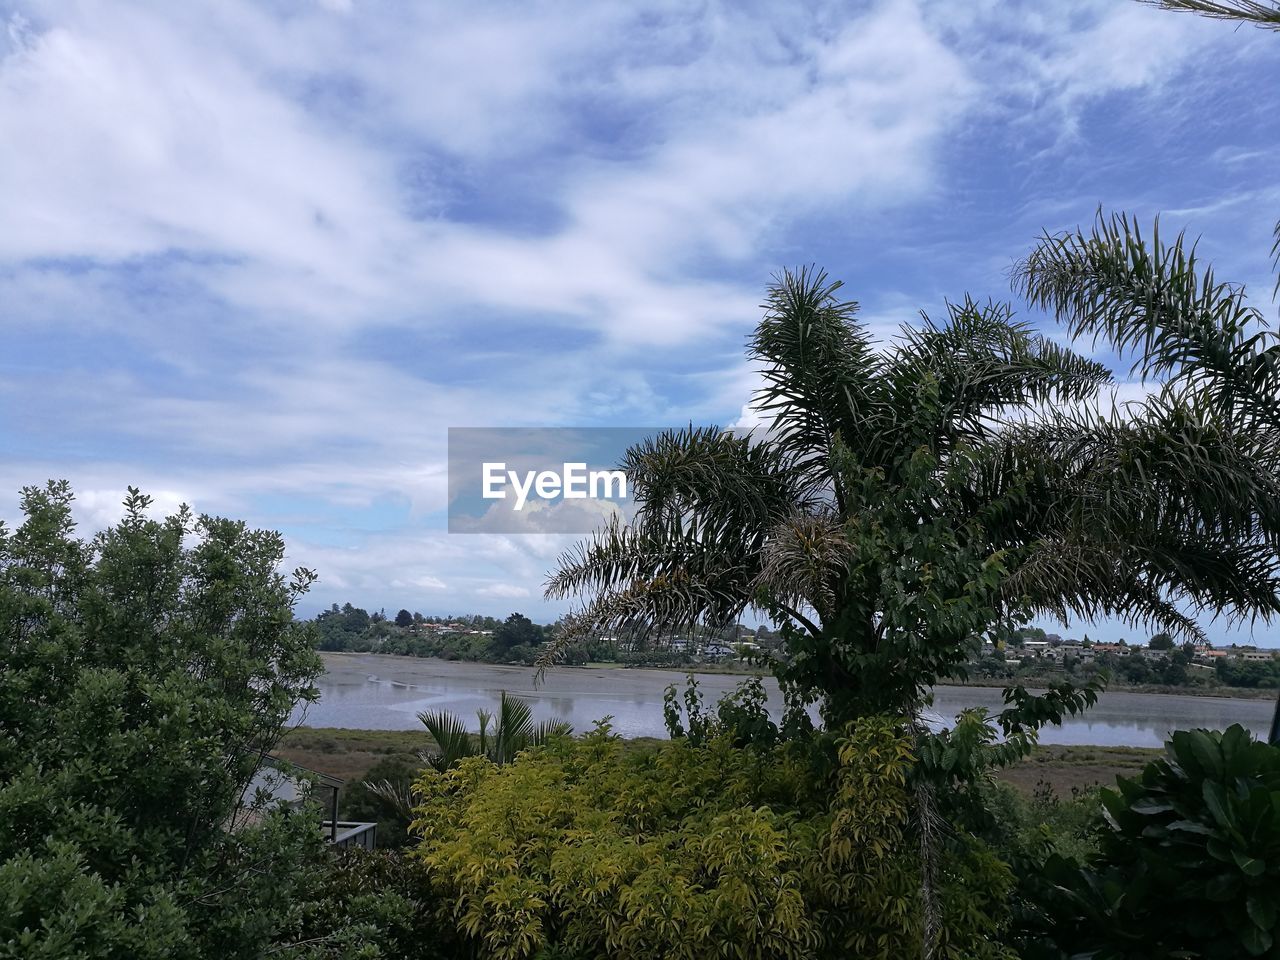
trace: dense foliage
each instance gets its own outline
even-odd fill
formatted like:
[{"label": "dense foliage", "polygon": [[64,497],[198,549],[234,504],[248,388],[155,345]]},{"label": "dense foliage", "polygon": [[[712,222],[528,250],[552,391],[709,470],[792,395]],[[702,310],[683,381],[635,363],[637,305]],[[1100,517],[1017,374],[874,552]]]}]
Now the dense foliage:
[{"label": "dense foliage", "polygon": [[185,508],[163,522],[147,519],[148,498],[130,490],[123,522],[85,542],[75,537],[66,483],[22,491],[23,524],[0,532],[0,956],[31,958],[241,957],[252,954],[275,936],[297,888],[295,880],[320,843],[312,819],[241,806],[243,791],[298,700],[309,698],[320,666],[308,635],[293,619],[292,605],[311,580],[304,570],[288,582],[276,571],[284,555],[281,538],[231,521],[190,515]]},{"label": "dense foliage", "polygon": [[1200,730],[1174,732],[1166,748],[1167,756],[1149,765],[1137,779],[1121,778],[1117,789],[1103,792],[1107,828],[1101,833],[1101,851],[1083,867],[1057,856],[1046,861],[1045,875],[1052,884],[1044,892],[1048,939],[1061,944],[1064,956],[1086,954],[1102,960],[1136,960],[1142,958],[1202,957],[1210,960],[1254,956],[1280,957],[1280,748],[1259,742],[1238,724],[1223,732]]},{"label": "dense foliage", "polygon": [[[418,855],[428,869],[437,910],[481,957],[705,957],[709,950],[732,957],[893,957],[918,955],[923,921],[915,847],[909,843],[911,742],[895,721],[867,717],[835,741],[831,753],[784,744],[735,746],[729,731],[719,731],[698,745],[684,738],[649,749],[627,749],[604,725],[580,739],[559,738],[503,767],[485,758],[468,758],[446,773],[428,771],[419,782]],[[938,956],[961,958],[1010,956],[998,943],[1011,875],[983,844],[959,834],[946,847],[940,875],[944,935]]]},{"label": "dense foliage", "polygon": [[512,662],[532,664],[554,627],[536,624],[517,611],[501,621],[485,616],[469,616],[454,620],[429,619],[402,608],[392,620],[379,612],[372,613],[347,603],[340,607],[336,604],[318,614],[314,621],[319,650],[327,651],[373,652],[444,659],[507,663]]},{"label": "dense foliage", "polygon": [[[466,615],[451,619],[429,618],[401,609],[393,620],[348,603],[321,611],[314,619],[319,650],[385,654],[480,662],[536,664],[546,644],[560,629],[559,624],[538,625],[517,611],[503,620],[481,615]],[[720,660],[725,653],[711,655],[697,646],[674,649],[641,635],[627,634],[621,637],[599,636],[585,638],[560,654],[562,663],[610,662],[628,666],[686,666],[702,660]],[[775,649],[781,641],[767,626],[751,628],[736,624],[719,631],[701,631],[698,640],[715,642],[720,651],[731,650],[733,644],[744,638]]]},{"label": "dense foliage", "polygon": [[425,764],[393,756],[380,759],[359,778],[347,782],[342,789],[340,814],[344,819],[377,824],[376,843],[379,848],[400,848],[409,841],[407,829],[410,788]]},{"label": "dense foliage", "polygon": [[430,887],[422,864],[393,851],[342,850],[314,865],[302,880],[288,926],[273,954],[288,960],[449,960],[466,955],[459,940],[451,935],[448,925],[437,923],[432,905],[424,899]]}]

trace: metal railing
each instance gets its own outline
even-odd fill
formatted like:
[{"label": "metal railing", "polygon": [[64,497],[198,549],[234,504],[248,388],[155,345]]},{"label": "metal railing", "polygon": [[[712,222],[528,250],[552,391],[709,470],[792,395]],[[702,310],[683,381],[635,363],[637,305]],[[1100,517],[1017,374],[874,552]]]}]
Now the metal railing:
[{"label": "metal railing", "polygon": [[322,830],[328,837],[332,845],[336,847],[360,847],[364,849],[374,849],[376,842],[376,823],[326,820],[321,823]]}]

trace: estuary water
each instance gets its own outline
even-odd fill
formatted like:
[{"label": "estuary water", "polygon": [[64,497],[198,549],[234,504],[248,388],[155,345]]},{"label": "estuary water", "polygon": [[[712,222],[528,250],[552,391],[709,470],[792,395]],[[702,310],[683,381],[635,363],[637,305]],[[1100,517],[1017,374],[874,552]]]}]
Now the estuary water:
[{"label": "estuary water", "polygon": [[[318,682],[321,700],[295,715],[294,720],[311,726],[368,729],[421,729],[418,712],[445,709],[460,715],[474,730],[476,709],[494,709],[502,691],[530,701],[536,720],[563,720],[579,732],[589,729],[595,721],[611,715],[614,731],[626,737],[666,737],[661,708],[664,689],[673,682],[683,692],[686,674],[678,671],[600,667],[560,667],[549,670],[537,686],[532,668],[366,654],[325,653],[326,672]],[[1108,692],[1082,717],[1042,730],[1041,742],[1054,744],[1159,747],[1171,730],[1198,727],[1221,729],[1238,722],[1264,737],[1268,734],[1274,701]],[[980,706],[994,712],[1003,707],[999,688],[939,686],[934,692],[933,712],[939,721],[952,717],[964,708]],[[705,705],[710,706],[744,679],[738,675],[698,674]],[[771,710],[780,712],[781,700],[775,681],[765,678]]]}]

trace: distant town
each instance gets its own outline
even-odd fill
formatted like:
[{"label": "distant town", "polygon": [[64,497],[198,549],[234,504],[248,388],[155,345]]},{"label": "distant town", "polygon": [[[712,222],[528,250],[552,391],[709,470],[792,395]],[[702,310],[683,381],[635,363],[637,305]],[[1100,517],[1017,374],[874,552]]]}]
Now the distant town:
[{"label": "distant town", "polygon": [[[976,646],[967,668],[971,682],[1087,680],[1106,670],[1114,685],[1188,688],[1190,692],[1220,688],[1280,688],[1280,650],[1237,645],[1219,647],[1180,643],[1163,632],[1142,641],[1097,642],[1084,635],[1075,639],[1034,627],[1021,629],[1002,642],[987,640]],[[348,604],[332,606],[315,617],[318,649],[500,663],[533,665],[562,624],[539,624],[516,612],[503,619],[480,615],[428,616],[402,608],[392,616],[383,610],[373,612]],[[702,630],[698,633],[593,637],[566,650],[559,661],[567,664],[607,663],[640,667],[715,667],[748,670],[787,656],[785,636],[769,627],[739,624],[718,630]]]}]

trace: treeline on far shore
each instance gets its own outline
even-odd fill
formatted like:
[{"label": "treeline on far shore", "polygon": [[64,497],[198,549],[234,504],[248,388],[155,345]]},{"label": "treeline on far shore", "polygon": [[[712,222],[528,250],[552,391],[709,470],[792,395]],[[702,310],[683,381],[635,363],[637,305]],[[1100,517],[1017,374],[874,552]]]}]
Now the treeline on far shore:
[{"label": "treeline on far shore", "polygon": [[1026,629],[999,650],[984,648],[968,665],[968,683],[1002,685],[1014,682],[1044,685],[1066,682],[1087,682],[1105,674],[1110,688],[1127,688],[1150,692],[1201,693],[1220,696],[1235,691],[1273,691],[1280,687],[1280,656],[1277,652],[1253,647],[1211,647],[1177,643],[1166,633],[1158,633],[1145,643],[1103,643],[1064,641],[1039,629]]},{"label": "treeline on far shore", "polygon": [[[430,617],[403,608],[392,616],[383,611],[371,612],[348,603],[333,604],[313,619],[319,651],[374,653],[493,663],[533,664],[561,624],[538,624],[517,611],[504,619],[481,615]],[[576,643],[559,654],[556,661],[567,664],[612,663],[633,666],[680,666],[735,663],[750,655],[778,651],[782,640],[770,628],[735,625],[697,638],[669,637],[657,641],[601,636]]]}]

